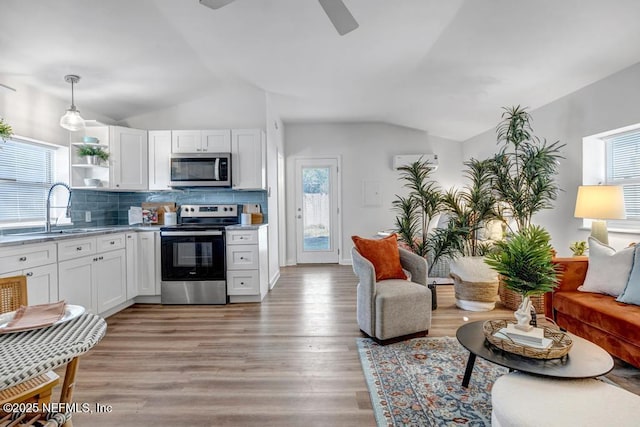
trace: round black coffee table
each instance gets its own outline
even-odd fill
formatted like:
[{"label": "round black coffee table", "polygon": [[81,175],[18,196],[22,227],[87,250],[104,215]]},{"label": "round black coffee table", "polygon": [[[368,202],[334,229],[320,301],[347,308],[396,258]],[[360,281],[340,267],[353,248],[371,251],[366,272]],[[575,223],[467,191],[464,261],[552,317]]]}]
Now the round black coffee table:
[{"label": "round black coffee table", "polygon": [[545,360],[525,357],[504,351],[490,344],[485,338],[483,330],[483,320],[463,324],[456,332],[457,339],[470,353],[462,384],[463,388],[468,386],[475,362],[477,356],[496,364],[515,370],[531,374],[548,377],[568,379],[576,379],[591,378],[606,374],[613,369],[614,363],[612,357],[603,349],[595,344],[574,335],[570,334],[574,344],[567,356],[560,359]]}]

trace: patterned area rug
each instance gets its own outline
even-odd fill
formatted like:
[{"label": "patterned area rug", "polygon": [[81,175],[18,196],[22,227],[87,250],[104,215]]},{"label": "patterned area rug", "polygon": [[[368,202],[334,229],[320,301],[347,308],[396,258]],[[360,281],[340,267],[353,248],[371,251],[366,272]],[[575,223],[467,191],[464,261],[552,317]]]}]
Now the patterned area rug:
[{"label": "patterned area rug", "polygon": [[378,426],[491,426],[491,386],[498,377],[507,373],[507,369],[477,358],[468,390],[461,385],[469,353],[458,342],[455,338],[445,337],[443,338],[419,338],[381,347],[369,338],[357,338],[359,355],[369,390]]}]

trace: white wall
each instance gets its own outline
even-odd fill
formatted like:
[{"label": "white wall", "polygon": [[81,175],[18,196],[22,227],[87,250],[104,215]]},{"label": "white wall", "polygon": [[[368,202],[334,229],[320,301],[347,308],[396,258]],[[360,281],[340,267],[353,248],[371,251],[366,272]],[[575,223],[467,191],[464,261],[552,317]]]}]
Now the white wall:
[{"label": "white wall", "polygon": [[[536,135],[551,141],[559,140],[567,144],[563,151],[565,159],[561,161],[558,182],[563,191],[552,210],[544,211],[534,216],[534,223],[544,226],[551,234],[554,246],[560,255],[567,256],[571,254],[568,248],[571,242],[586,239],[590,231],[579,230],[583,221],[573,217],[577,188],[582,182],[582,138],[588,136],[640,122],[640,84],[640,64],[635,65],[544,106],[530,111],[533,118],[532,125]],[[471,157],[484,158],[492,154],[497,150],[495,130],[492,129],[463,143],[463,154],[465,159]],[[640,242],[640,235],[609,233],[610,244],[618,249],[627,246],[629,242]],[[501,109],[496,106],[496,124],[500,121]]]},{"label": "white wall", "polygon": [[279,259],[280,247],[280,234],[285,231],[280,229],[280,213],[282,210],[279,205],[280,195],[280,190],[278,180],[279,175],[278,164],[278,154],[283,152],[284,140],[284,126],[280,118],[278,113],[270,99],[269,94],[266,94],[266,104],[267,164],[267,181],[268,187],[267,196],[269,229],[268,227],[269,279],[270,288],[273,288],[280,274],[280,266],[281,260]]},{"label": "white wall", "polygon": [[[289,124],[285,128],[285,141],[287,188],[287,201],[295,201],[294,164],[296,157],[340,156],[342,160],[341,182],[342,188],[342,244],[341,263],[350,263],[351,235],[373,236],[376,232],[393,228],[396,214],[391,208],[396,194],[406,194],[398,179],[400,172],[392,170],[392,157],[397,154],[436,153],[439,157],[439,167],[433,176],[445,187],[462,184],[462,143],[431,136],[422,131],[381,123],[367,123]],[[287,265],[296,264],[295,206],[290,202],[287,206]],[[377,207],[363,206],[363,181],[379,181],[383,202]]]},{"label": "white wall", "polygon": [[[15,93],[0,87],[0,116],[11,125],[15,135],[26,137],[63,146],[69,146],[69,132],[59,126],[60,118],[70,106],[71,88],[69,84],[60,79],[61,85],[69,86],[69,99],[61,99],[53,97],[29,86],[21,84],[16,80],[3,76],[2,83],[16,89]],[[77,107],[80,111],[83,118],[98,120],[105,123],[110,123],[110,119],[89,110],[83,108],[81,99],[76,98]]]}]

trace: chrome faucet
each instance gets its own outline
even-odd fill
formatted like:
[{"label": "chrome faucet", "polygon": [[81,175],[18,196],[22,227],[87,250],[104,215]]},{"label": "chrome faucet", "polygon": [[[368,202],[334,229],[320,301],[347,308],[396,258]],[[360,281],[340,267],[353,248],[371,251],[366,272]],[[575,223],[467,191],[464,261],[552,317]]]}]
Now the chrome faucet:
[{"label": "chrome faucet", "polygon": [[61,186],[65,187],[68,191],[68,197],[65,215],[68,219],[70,217],[71,199],[71,195],[72,191],[68,184],[60,182],[53,184],[49,189],[46,201],[46,216],[45,231],[50,233],[51,229],[51,222],[50,209],[52,208],[51,203],[51,197],[53,189],[57,186]]}]

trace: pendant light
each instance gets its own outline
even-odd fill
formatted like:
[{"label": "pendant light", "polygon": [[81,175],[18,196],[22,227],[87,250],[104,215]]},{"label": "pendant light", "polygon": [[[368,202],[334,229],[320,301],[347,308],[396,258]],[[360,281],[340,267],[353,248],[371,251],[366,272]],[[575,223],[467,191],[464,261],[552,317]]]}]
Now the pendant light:
[{"label": "pendant light", "polygon": [[60,121],[60,126],[70,131],[76,131],[83,130],[85,127],[84,119],[80,116],[80,112],[76,108],[74,104],[74,89],[73,91],[74,84],[78,83],[80,76],[76,75],[66,75],[64,78],[66,82],[71,83],[71,96],[72,94],[71,106],[61,118]]}]

